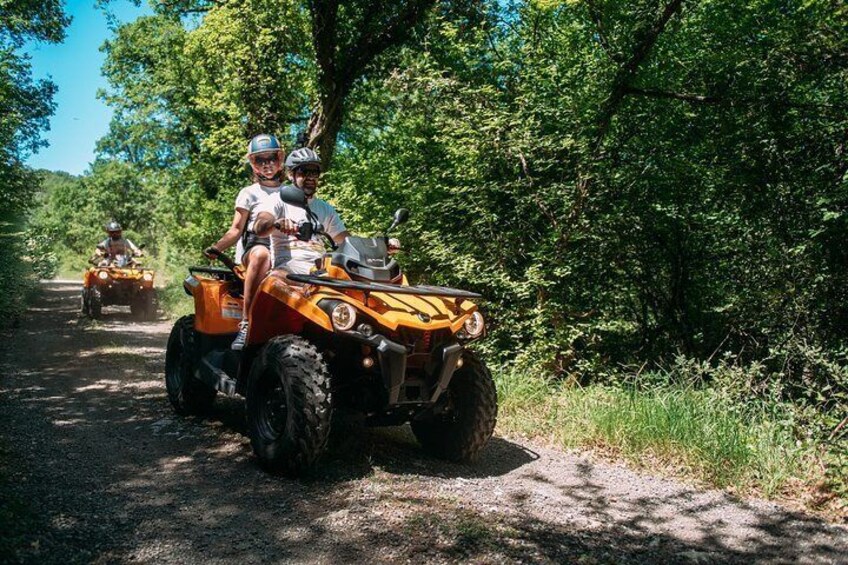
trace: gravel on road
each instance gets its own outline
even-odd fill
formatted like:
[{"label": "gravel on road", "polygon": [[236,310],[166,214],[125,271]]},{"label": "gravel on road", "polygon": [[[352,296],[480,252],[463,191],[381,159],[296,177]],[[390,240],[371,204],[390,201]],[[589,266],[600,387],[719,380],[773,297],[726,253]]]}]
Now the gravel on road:
[{"label": "gravel on road", "polygon": [[329,453],[310,477],[296,481],[268,475],[257,466],[245,434],[243,401],[219,395],[213,414],[205,419],[177,417],[172,411],[164,390],[164,349],[171,323],[164,321],[136,323],[120,308],[104,308],[104,318],[96,323],[78,316],[79,283],[45,282],[40,296],[14,333],[5,332],[0,349],[0,563],[181,563],[350,562],[387,563],[848,563],[848,529],[762,501],[738,499],[719,491],[705,491],[617,466],[597,463],[580,454],[550,450],[501,436],[493,439],[478,465],[452,465],[425,457],[406,428],[366,430],[353,421],[336,421]]}]

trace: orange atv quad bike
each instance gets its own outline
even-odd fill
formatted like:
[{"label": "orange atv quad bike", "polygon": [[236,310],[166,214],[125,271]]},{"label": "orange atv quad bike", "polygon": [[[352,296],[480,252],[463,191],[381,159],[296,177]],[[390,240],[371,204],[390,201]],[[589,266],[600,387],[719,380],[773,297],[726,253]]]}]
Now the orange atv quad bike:
[{"label": "orange atv quad bike", "polygon": [[102,306],[117,305],[129,305],[133,315],[144,320],[153,320],[156,315],[156,298],[153,284],[155,273],[152,269],[143,268],[135,259],[125,255],[118,255],[102,265],[96,264],[85,272],[82,293],[82,313],[93,319],[101,318]]},{"label": "orange atv quad bike", "polygon": [[[410,286],[388,249],[387,235],[370,238],[351,236],[323,257],[321,267],[308,276],[272,271],[261,284],[252,304],[250,330],[243,351],[230,349],[240,321],[242,280],[231,260],[222,254],[218,257],[228,268],[192,267],[183,287],[194,298],[196,314],[176,321],[167,345],[165,378],[169,399],[178,414],[200,414],[209,409],[219,391],[229,395],[240,394],[246,398],[247,430],[254,451],[264,468],[294,476],[310,468],[326,447],[333,410],[341,408],[365,414],[367,424],[379,426],[409,424],[427,453],[453,461],[476,460],[492,435],[496,423],[497,400],[494,382],[483,361],[467,346],[484,335],[484,320],[473,301],[479,294],[436,286]],[[311,220],[299,225],[297,238],[307,241],[315,234],[326,236],[308,207],[301,190],[285,186],[280,195],[286,203],[304,208]],[[407,210],[400,209],[386,234],[409,216]]]}]

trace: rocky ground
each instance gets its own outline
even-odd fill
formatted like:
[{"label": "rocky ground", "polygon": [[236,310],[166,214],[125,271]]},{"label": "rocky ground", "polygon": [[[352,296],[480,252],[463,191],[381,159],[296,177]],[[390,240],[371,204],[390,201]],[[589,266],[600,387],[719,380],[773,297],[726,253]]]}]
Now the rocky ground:
[{"label": "rocky ground", "polygon": [[304,562],[561,563],[784,563],[848,563],[848,530],[767,502],[736,499],[722,492],[699,490],[671,481],[633,473],[622,467],[593,463],[580,455],[548,450],[502,437],[494,438],[479,465],[452,465],[424,457],[407,430],[366,430],[337,425],[330,453],[310,478],[296,481],[267,475],[256,465],[244,432],[242,401],[220,397],[210,419],[177,418],[165,395],[163,369],[169,322],[135,323],[122,308],[105,308],[103,321],[91,322],[78,317],[78,283],[45,283],[43,294],[14,333],[3,334],[0,357],[0,562],[65,563],[157,562],[204,563]]}]

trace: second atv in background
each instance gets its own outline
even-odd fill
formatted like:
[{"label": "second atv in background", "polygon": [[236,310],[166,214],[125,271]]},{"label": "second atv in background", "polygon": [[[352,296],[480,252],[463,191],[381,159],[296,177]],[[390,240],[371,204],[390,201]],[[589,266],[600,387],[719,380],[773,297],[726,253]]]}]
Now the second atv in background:
[{"label": "second atv in background", "polygon": [[112,305],[128,305],[133,315],[144,320],[151,320],[156,318],[156,298],[153,284],[156,273],[151,269],[144,268],[136,258],[142,255],[143,246],[137,247],[128,239],[122,237],[122,229],[119,223],[113,220],[104,227],[110,237],[98,244],[96,254],[90,261],[94,266],[85,271],[82,294],[82,313],[94,320],[102,316],[102,307]]}]

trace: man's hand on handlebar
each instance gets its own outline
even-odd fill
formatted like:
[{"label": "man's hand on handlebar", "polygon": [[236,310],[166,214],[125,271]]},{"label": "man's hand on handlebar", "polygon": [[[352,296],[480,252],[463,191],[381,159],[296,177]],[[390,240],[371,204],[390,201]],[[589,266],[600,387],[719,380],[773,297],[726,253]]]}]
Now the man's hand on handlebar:
[{"label": "man's hand on handlebar", "polygon": [[290,219],[286,218],[282,218],[274,222],[273,227],[285,234],[294,235],[298,233],[298,227],[296,223]]},{"label": "man's hand on handlebar", "polygon": [[208,259],[213,260],[217,259],[221,255],[221,251],[214,247],[215,246],[211,246],[205,249],[204,249],[203,253]]}]

